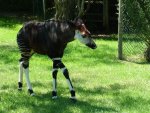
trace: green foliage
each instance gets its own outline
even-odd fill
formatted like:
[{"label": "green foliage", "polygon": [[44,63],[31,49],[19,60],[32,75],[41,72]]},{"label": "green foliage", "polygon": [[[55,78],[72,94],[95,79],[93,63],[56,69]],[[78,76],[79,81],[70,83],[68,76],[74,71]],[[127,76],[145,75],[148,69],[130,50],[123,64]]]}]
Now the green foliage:
[{"label": "green foliage", "polygon": [[[137,38],[136,39],[135,41],[140,40],[138,39],[143,40],[143,42],[147,45],[146,52],[150,50],[148,50],[150,47],[150,14],[149,16],[150,12],[150,1],[148,0],[122,0],[122,8],[121,12],[122,18],[121,16],[122,26],[122,32],[125,34],[131,34],[129,35],[135,34]],[[145,53],[145,57],[149,59],[150,59],[150,55],[149,53]],[[130,39],[128,36],[127,38],[130,40]],[[138,47],[141,48],[142,51],[142,47]]]},{"label": "green foliage", "polygon": [[[132,1],[134,0],[123,0],[122,6],[123,8],[122,7],[122,12],[121,12],[123,16],[122,18],[123,24],[126,24],[124,25],[129,26],[129,30],[134,33],[139,33],[137,34],[143,33],[144,30],[145,32],[146,26],[144,25],[147,25],[147,20],[145,16],[144,12],[140,5],[138,1],[136,0]],[[124,31],[127,32],[129,31]]]}]

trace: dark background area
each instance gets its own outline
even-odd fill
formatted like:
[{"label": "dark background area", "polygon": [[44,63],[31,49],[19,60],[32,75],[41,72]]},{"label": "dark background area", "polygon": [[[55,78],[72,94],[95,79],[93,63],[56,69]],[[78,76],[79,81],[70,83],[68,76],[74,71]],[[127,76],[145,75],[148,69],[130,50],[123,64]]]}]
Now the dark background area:
[{"label": "dark background area", "polygon": [[33,0],[0,0],[0,10],[1,14],[3,12],[22,12],[31,13],[33,10]]},{"label": "dark background area", "polygon": [[[109,30],[106,31],[105,27],[103,24],[103,4],[100,2],[94,2],[90,4],[90,8],[88,10],[86,14],[83,18],[86,20],[85,22],[87,26],[92,33],[98,34],[102,33],[103,34],[117,33],[118,27],[118,22],[117,7],[118,1],[116,0],[110,0],[108,5],[109,7]],[[34,16],[39,17],[42,21],[43,19],[43,11],[42,0],[0,0],[0,15],[1,17],[5,15],[13,14],[16,16]],[[46,0],[46,18],[44,19],[48,19],[53,17],[55,13],[54,2],[53,0]],[[99,1],[103,1],[101,0],[96,0]],[[85,5],[86,7],[86,4]]]}]

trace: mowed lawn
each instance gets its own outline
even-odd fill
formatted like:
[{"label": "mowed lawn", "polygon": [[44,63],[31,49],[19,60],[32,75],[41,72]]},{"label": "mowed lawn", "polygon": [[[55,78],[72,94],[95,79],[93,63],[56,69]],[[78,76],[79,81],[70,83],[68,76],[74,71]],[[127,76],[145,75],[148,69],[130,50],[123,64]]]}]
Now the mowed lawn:
[{"label": "mowed lawn", "polygon": [[150,65],[146,63],[142,63],[140,64],[117,60],[117,41],[97,39],[95,40],[98,48],[95,50],[90,49],[76,41],[69,43],[66,49],[64,54],[63,61],[69,71],[71,79],[75,88],[76,92],[77,102],[75,103],[69,99],[70,95],[68,87],[65,79],[60,70],[58,74],[58,100],[51,100],[52,82],[52,78],[51,74],[52,66],[52,61],[46,56],[36,54],[31,58],[30,63],[30,76],[31,80],[36,96],[32,97],[27,93],[27,89],[25,79],[24,80],[24,85],[22,93],[17,90],[18,74],[18,60],[20,57],[16,42],[16,35],[21,25],[17,20],[9,18],[0,18],[0,113],[150,113]]}]

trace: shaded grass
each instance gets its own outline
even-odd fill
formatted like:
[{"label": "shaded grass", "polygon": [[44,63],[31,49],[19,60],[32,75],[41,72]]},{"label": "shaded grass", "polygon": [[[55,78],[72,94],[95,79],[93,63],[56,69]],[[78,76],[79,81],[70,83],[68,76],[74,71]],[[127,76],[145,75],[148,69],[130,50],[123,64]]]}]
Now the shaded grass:
[{"label": "shaded grass", "polygon": [[66,81],[61,72],[58,73],[58,94],[59,98],[56,100],[51,100],[52,80],[51,73],[52,65],[52,61],[46,56],[39,55],[35,54],[31,59],[30,64],[30,76],[34,91],[35,91],[36,95],[35,97],[30,97],[27,93],[25,79],[24,82],[24,87],[22,92],[17,91],[18,65],[18,60],[20,56],[16,43],[16,35],[21,25],[19,24],[12,28],[0,27],[0,76],[1,80],[0,87],[0,113],[42,113],[40,112],[47,113],[150,113],[150,91],[149,89],[150,85],[150,81],[149,64],[138,64],[122,61],[117,60],[117,41],[101,40],[95,40],[98,46],[97,50],[92,50],[88,48],[76,41],[69,43],[65,51],[63,61],[69,70],[72,81],[77,93],[77,97],[78,101],[74,103],[69,100],[69,96],[70,96]]},{"label": "shaded grass", "polygon": [[7,28],[11,29],[16,27],[21,24],[21,22],[18,18],[17,20],[16,17],[0,17],[0,28]]}]

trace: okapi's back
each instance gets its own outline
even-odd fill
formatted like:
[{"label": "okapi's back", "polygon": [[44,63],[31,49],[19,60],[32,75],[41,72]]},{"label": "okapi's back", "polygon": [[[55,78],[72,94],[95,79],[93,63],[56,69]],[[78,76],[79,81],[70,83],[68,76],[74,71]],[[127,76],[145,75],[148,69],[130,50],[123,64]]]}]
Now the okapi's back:
[{"label": "okapi's back", "polygon": [[21,52],[25,52],[26,51],[31,52],[32,49],[35,53],[36,52],[43,54],[46,54],[47,43],[48,41],[46,37],[46,30],[44,29],[44,25],[43,23],[39,23],[35,22],[32,21],[32,22],[25,23],[23,27],[19,30],[17,37],[17,41],[19,48]]},{"label": "okapi's back", "polygon": [[18,33],[17,38],[18,45],[20,49],[21,53],[23,50],[23,52],[28,50],[28,52],[32,50],[37,53],[42,54],[47,54],[50,56],[54,53],[58,54],[57,53],[57,50],[59,54],[63,52],[59,52],[59,51],[63,51],[66,46],[67,43],[73,40],[74,40],[74,29],[72,29],[70,25],[66,22],[53,21],[39,22],[31,21],[26,23],[25,23],[23,27],[22,27]]}]

